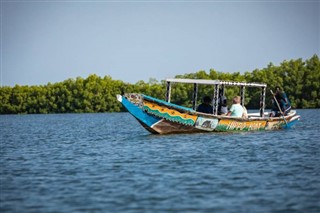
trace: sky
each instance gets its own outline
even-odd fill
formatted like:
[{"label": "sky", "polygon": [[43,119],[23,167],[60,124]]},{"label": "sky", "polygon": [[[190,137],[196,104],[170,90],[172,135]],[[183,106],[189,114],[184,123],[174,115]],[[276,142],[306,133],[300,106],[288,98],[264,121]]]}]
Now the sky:
[{"label": "sky", "polygon": [[178,75],[197,72],[201,70],[208,72],[212,69],[221,72],[245,72],[265,68],[270,62],[277,66],[285,60],[301,58],[305,60],[316,54],[320,57],[320,1],[297,0],[249,1],[111,1],[98,0],[94,1],[52,0],[41,1],[21,0],[1,0],[1,65],[0,80],[1,86],[28,85],[43,85],[63,81],[67,79],[80,77],[85,78],[92,74],[103,77],[107,75],[116,80],[132,83],[142,80],[148,82],[151,77],[159,81]]}]

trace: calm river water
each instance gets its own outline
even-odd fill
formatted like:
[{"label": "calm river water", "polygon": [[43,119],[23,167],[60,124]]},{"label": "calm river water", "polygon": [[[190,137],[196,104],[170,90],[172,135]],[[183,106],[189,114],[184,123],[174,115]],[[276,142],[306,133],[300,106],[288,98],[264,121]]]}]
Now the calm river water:
[{"label": "calm river water", "polygon": [[293,129],[279,131],[224,134],[189,134],[160,136],[150,134],[140,126],[136,120],[127,113],[32,115],[0,115],[1,152],[0,166],[1,183],[0,194],[0,212],[42,212],[153,212],[255,212],[320,212],[320,109],[313,110],[297,110],[302,117]]}]

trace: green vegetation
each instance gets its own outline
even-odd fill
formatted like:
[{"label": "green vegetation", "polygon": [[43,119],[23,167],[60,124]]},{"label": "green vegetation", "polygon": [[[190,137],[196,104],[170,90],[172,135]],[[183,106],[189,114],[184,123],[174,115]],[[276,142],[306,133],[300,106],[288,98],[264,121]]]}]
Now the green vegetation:
[{"label": "green vegetation", "polygon": [[[40,86],[28,86],[0,87],[0,114],[35,113],[62,113],[119,112],[124,110],[116,99],[116,94],[127,93],[133,92],[146,94],[161,99],[165,99],[165,81],[159,82],[154,79],[150,79],[149,82],[140,81],[135,84],[130,84],[117,80],[113,80],[109,75],[102,78],[94,74],[84,79],[80,77],[73,79],[69,79],[62,82]],[[208,79],[215,79],[232,81],[255,82],[260,82],[267,83],[269,89],[273,89],[277,85],[282,86],[287,94],[294,108],[320,108],[320,63],[318,55],[316,55],[305,61],[301,59],[287,61],[283,61],[279,66],[275,66],[271,63],[264,69],[259,69],[241,74],[239,72],[231,73],[218,72],[212,69],[208,73],[204,71],[199,71],[195,73],[175,76],[179,78]],[[172,91],[172,102],[186,106],[191,106],[191,99],[193,90],[191,85],[174,84]],[[246,104],[247,108],[259,108],[259,90],[252,89],[248,88],[246,92]],[[209,94],[213,94],[213,86],[199,86],[199,95]],[[239,94],[239,89],[235,87],[226,87],[226,94],[229,99],[235,95]],[[269,91],[267,91],[267,100],[271,100],[271,96]],[[267,101],[267,108],[271,104]]]}]

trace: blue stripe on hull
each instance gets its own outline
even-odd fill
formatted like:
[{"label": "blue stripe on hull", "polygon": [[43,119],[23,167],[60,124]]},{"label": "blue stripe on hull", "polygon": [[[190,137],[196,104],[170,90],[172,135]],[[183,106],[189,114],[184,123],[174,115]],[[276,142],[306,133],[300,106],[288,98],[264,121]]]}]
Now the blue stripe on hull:
[{"label": "blue stripe on hull", "polygon": [[123,105],[134,117],[147,126],[151,128],[151,126],[160,120],[161,119],[150,115],[149,115],[140,109],[140,108],[133,104],[129,101],[126,98],[122,97],[122,102],[121,102]]},{"label": "blue stripe on hull", "polygon": [[298,119],[290,122],[288,122],[288,123],[283,125],[283,128],[286,129],[290,129],[295,123],[299,121]]}]

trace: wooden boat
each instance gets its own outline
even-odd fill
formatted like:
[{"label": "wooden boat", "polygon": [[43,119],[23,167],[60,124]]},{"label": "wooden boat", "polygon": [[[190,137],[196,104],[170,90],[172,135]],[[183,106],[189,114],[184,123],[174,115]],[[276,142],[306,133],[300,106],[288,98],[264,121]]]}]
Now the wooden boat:
[{"label": "wooden boat", "polygon": [[[142,94],[132,93],[121,95],[117,95],[117,98],[122,104],[140,123],[145,129],[152,133],[157,134],[187,133],[206,132],[225,132],[242,131],[273,130],[289,128],[299,120],[300,116],[296,115],[296,111],[291,110],[288,115],[279,117],[269,117],[268,113],[263,112],[265,111],[266,84],[256,83],[234,82],[215,80],[187,79],[174,79],[166,79],[166,100],[160,100],[156,98]],[[218,115],[218,101],[219,97],[224,91],[225,86],[235,86],[240,87],[241,104],[244,105],[245,91],[245,87],[255,87],[261,89],[260,102],[260,108],[258,113],[248,113],[248,118]],[[171,96],[171,87],[173,83],[193,84],[193,107],[190,108],[174,104],[170,102]],[[200,113],[196,111],[198,87],[199,84],[214,86],[214,92],[212,100],[213,114]]]}]

